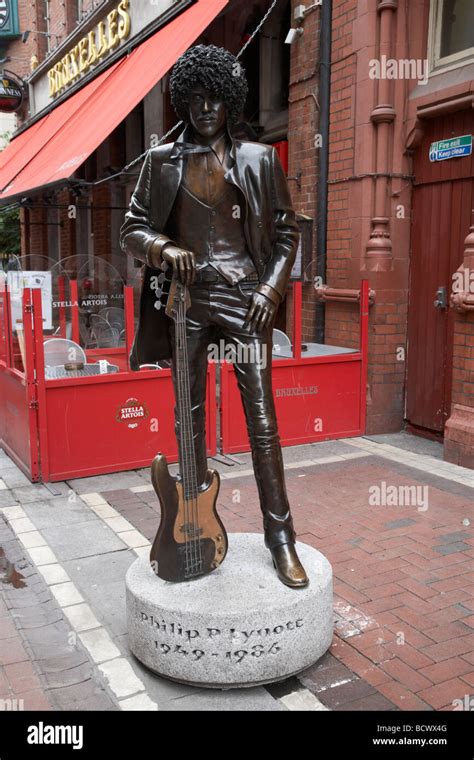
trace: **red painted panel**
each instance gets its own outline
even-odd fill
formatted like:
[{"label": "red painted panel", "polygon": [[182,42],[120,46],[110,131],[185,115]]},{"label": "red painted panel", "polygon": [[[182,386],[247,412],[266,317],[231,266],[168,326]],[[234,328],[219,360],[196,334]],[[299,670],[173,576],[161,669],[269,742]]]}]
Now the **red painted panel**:
[{"label": "red painted panel", "polygon": [[0,444],[21,468],[27,474],[31,477],[32,469],[30,442],[30,432],[29,428],[30,418],[25,380],[17,373],[0,367]]},{"label": "red painted panel", "polygon": [[[281,443],[286,446],[361,434],[361,376],[362,364],[360,354],[352,354],[350,359],[333,357],[331,361],[319,360],[297,363],[278,361],[273,364],[273,385]],[[222,425],[223,453],[235,453],[249,450],[249,443],[241,400],[232,366],[224,365],[222,376],[223,412]]]},{"label": "red painted panel", "polygon": [[[174,429],[174,396],[170,371],[151,372],[119,374],[98,380],[94,378],[82,378],[78,380],[48,381],[45,385],[49,477],[51,481],[147,467],[158,452],[165,454],[169,461],[177,461],[177,447]],[[208,409],[215,405],[215,384],[209,380]],[[215,454],[215,439],[209,432],[208,438],[209,454]]]},{"label": "red painted panel", "polygon": [[289,168],[289,143],[285,140],[273,144],[273,146],[276,150],[280,159],[283,168],[286,174],[288,174]]}]

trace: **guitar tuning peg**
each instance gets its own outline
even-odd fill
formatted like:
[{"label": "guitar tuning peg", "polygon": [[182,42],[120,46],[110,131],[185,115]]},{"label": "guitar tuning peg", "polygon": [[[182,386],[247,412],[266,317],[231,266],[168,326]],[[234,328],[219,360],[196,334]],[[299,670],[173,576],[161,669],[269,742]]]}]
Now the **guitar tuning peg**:
[{"label": "guitar tuning peg", "polygon": [[158,311],[160,311],[162,309],[163,305],[161,302],[162,301],[156,301],[154,304],[154,308]]}]

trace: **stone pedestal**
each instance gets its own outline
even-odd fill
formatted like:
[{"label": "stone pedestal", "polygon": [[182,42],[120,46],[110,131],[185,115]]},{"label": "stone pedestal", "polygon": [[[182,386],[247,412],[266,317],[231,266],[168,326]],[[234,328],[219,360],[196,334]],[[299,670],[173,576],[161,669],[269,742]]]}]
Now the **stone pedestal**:
[{"label": "stone pedestal", "polygon": [[255,534],[230,534],[229,539],[229,552],[222,566],[212,574],[190,582],[175,584],[165,582],[155,576],[146,558],[140,558],[129,569],[126,579],[128,632],[131,651],[148,668],[166,678],[203,687],[227,688],[251,686],[278,681],[300,672],[314,663],[326,652],[332,642],[333,624],[332,570],[327,558],[306,544],[297,544],[298,552],[310,579],[307,589],[291,589],[283,585],[276,576],[269,551],[264,547],[263,536]]}]

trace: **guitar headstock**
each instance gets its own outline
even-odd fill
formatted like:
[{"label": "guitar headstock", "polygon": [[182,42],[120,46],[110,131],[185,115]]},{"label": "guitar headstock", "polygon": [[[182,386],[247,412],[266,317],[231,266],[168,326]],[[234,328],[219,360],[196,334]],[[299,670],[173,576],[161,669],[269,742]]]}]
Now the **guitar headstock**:
[{"label": "guitar headstock", "polygon": [[167,302],[166,313],[167,316],[175,321],[179,319],[179,306],[184,304],[184,314],[188,311],[191,305],[191,300],[187,286],[183,285],[177,278],[173,278],[171,284]]}]

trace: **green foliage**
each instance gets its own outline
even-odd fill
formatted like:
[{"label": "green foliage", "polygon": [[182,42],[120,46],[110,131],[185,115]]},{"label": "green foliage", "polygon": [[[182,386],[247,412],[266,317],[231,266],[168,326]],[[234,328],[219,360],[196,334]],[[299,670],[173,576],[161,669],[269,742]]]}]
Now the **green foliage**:
[{"label": "green foliage", "polygon": [[20,230],[20,209],[4,210],[0,209],[0,255],[12,254],[21,255]]},{"label": "green foliage", "polygon": [[[21,255],[20,219],[20,209],[6,210],[0,209],[0,255],[4,257],[9,254]],[[0,133],[0,142],[8,141],[12,133],[9,132]]]}]

